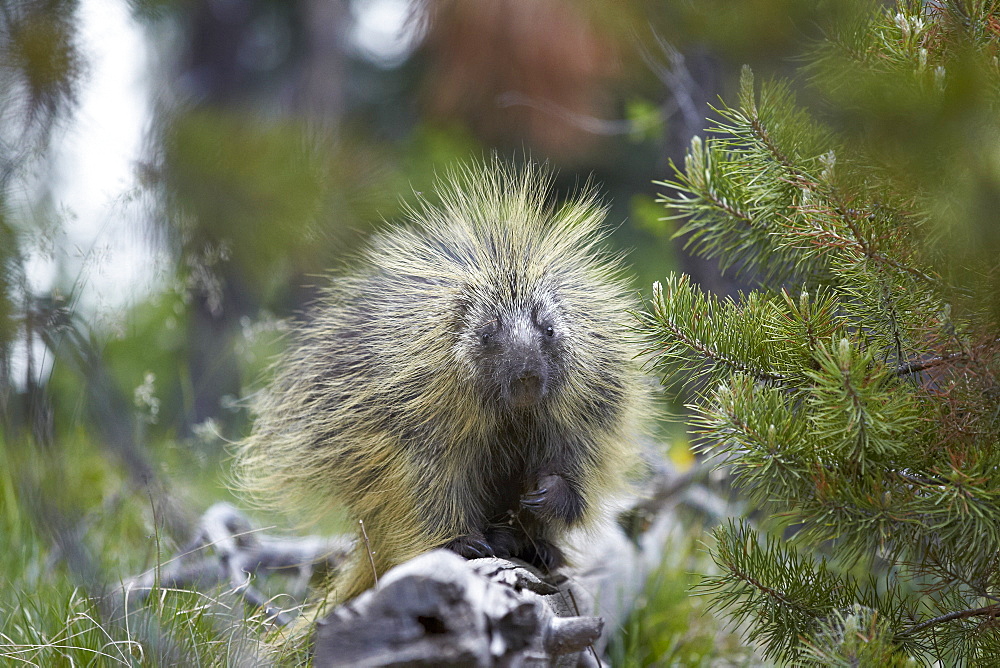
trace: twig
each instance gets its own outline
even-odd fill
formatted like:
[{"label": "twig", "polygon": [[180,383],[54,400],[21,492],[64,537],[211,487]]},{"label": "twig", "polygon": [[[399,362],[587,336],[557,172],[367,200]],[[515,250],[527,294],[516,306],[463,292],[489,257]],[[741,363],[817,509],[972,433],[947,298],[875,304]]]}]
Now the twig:
[{"label": "twig", "polygon": [[900,635],[906,636],[918,633],[923,630],[932,626],[959,619],[966,619],[972,617],[1000,617],[1000,604],[992,604],[992,605],[971,609],[956,611],[927,620],[910,628],[903,631]]},{"label": "twig", "polygon": [[[581,616],[580,609],[573,591],[571,588],[564,590],[569,597],[573,612],[577,617]],[[595,661],[597,666],[601,665],[600,659],[597,654],[593,641],[587,646]]]},{"label": "twig", "polygon": [[637,125],[634,121],[626,119],[616,119],[608,120],[574,112],[554,102],[541,98],[535,98],[517,91],[507,91],[497,96],[497,104],[502,108],[517,106],[524,106],[553,116],[575,127],[595,135],[611,136],[628,134],[636,131]]},{"label": "twig", "polygon": [[965,357],[964,353],[959,352],[919,361],[915,361],[902,365],[896,369],[896,375],[902,376],[923,371],[949,362],[957,359]]},{"label": "twig", "polygon": [[369,559],[373,573],[375,586],[377,589],[378,585],[378,573],[374,561],[373,555],[368,537],[365,529],[363,520],[359,519],[359,524],[361,528],[362,535],[365,545],[365,552]]},{"label": "twig", "polygon": [[657,77],[670,91],[678,109],[680,109],[684,118],[684,122],[691,134],[698,131],[705,115],[695,101],[693,92],[697,92],[699,98],[704,98],[704,93],[692,76],[685,62],[684,56],[671,44],[653,30],[653,36],[669,65],[662,62],[645,48],[641,47],[640,55]]}]

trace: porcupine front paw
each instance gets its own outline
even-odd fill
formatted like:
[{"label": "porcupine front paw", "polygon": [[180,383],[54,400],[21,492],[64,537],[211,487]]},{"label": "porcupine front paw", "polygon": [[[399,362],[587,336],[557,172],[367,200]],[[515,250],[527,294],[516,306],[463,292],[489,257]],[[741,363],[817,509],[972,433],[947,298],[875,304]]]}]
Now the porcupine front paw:
[{"label": "porcupine front paw", "polygon": [[583,513],[583,502],[582,498],[563,476],[556,474],[547,474],[539,478],[536,489],[521,497],[521,506],[527,509],[534,515],[544,520],[560,520],[570,525],[579,520]]},{"label": "porcupine front paw", "polygon": [[551,572],[562,566],[566,563],[562,550],[548,540],[537,536],[532,536],[517,530],[512,525],[497,525],[489,526],[485,532],[485,540],[493,549],[495,556],[503,558],[515,558],[528,563],[544,571]]},{"label": "porcupine front paw", "polygon": [[521,541],[509,526],[491,525],[482,534],[478,533],[469,534],[450,541],[444,547],[468,559],[493,556],[502,558],[506,558],[516,554],[520,549]]},{"label": "porcupine front paw", "polygon": [[566,563],[562,550],[548,540],[536,538],[528,541],[518,553],[514,556],[543,570],[551,573]]},{"label": "porcupine front paw", "polygon": [[452,540],[444,545],[444,548],[449,550],[467,559],[481,558],[495,556],[495,553],[492,547],[481,534],[469,534]]}]

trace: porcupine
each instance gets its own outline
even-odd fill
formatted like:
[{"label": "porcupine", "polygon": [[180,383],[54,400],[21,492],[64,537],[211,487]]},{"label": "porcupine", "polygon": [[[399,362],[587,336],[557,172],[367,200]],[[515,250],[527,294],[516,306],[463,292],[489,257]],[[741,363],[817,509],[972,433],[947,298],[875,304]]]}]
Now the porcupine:
[{"label": "porcupine", "polygon": [[[300,512],[317,514],[342,504],[364,527],[378,574],[429,549],[445,546],[465,557],[515,557],[549,571],[565,563],[560,540],[571,529],[592,525],[635,461],[635,444],[645,410],[646,386],[627,322],[633,305],[620,257],[603,250],[605,211],[591,189],[556,207],[547,202],[552,178],[541,167],[511,168],[496,161],[456,169],[439,184],[440,204],[422,203],[409,210],[410,223],[375,236],[351,268],[326,288],[295,335],[295,344],[276,365],[276,379],[256,403],[257,424],[241,449],[237,465],[239,483],[253,494]],[[353,563],[335,583],[331,598],[343,601],[369,588],[375,577],[363,545]]]}]

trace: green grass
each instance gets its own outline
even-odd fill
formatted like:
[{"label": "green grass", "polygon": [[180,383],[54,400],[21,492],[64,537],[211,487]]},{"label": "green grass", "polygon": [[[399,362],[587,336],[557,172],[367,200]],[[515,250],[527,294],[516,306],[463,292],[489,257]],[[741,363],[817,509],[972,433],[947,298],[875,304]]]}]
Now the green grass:
[{"label": "green grass", "polygon": [[649,578],[646,587],[620,631],[611,641],[609,652],[612,666],[626,668],[645,666],[680,666],[687,667],[710,666],[760,666],[759,661],[722,619],[706,611],[709,602],[706,598],[692,595],[690,589],[702,577],[697,574],[711,572],[714,565],[701,543],[702,533],[696,526],[684,531],[677,531],[669,538],[662,564]]},{"label": "green grass", "polygon": [[[157,589],[143,602],[126,607],[120,594],[98,602],[90,596],[103,591],[114,591],[122,581],[172,557],[179,546],[156,527],[149,500],[141,491],[132,488],[115,462],[82,432],[50,451],[28,439],[0,443],[0,614],[0,665],[57,666],[172,665],[225,666],[254,661],[265,650],[278,666],[304,663],[302,649],[275,650],[263,619],[230,593],[220,590],[205,593]],[[714,616],[704,614],[707,601],[687,593],[698,577],[691,573],[711,567],[711,562],[697,546],[702,533],[696,530],[675,537],[662,567],[651,578],[646,592],[611,646],[612,666],[678,665],[683,666],[746,665],[747,652]],[[156,452],[161,472],[174,493],[199,512],[215,501],[232,499],[225,485],[226,459],[192,457],[186,444],[166,444]],[[72,543],[82,547],[83,558],[68,558],[58,547],[59,530],[72,532]],[[265,583],[260,589],[276,592],[275,583]]]},{"label": "green grass", "polygon": [[[265,633],[261,620],[246,613],[241,602],[223,592],[154,591],[145,602],[126,607],[123,596],[110,594],[100,602],[92,597],[102,592],[114,592],[122,580],[168,558],[178,546],[156,530],[148,501],[119,475],[118,467],[84,438],[61,442],[57,453],[28,440],[0,443],[0,591],[0,665],[50,666],[163,665],[229,665],[255,654]],[[71,544],[81,549],[79,555],[64,554]]]}]

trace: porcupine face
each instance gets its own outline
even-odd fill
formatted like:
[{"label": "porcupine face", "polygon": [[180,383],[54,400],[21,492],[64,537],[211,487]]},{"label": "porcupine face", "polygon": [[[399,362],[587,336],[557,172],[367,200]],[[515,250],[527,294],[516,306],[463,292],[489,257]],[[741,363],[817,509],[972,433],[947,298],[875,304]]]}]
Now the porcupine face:
[{"label": "porcupine face", "polygon": [[477,367],[477,377],[486,399],[512,409],[525,409],[542,403],[556,391],[562,380],[561,352],[564,335],[561,317],[551,300],[536,296],[519,299],[495,299],[487,301],[484,308],[475,309],[467,323],[471,330],[470,338],[475,350],[473,358]]}]

